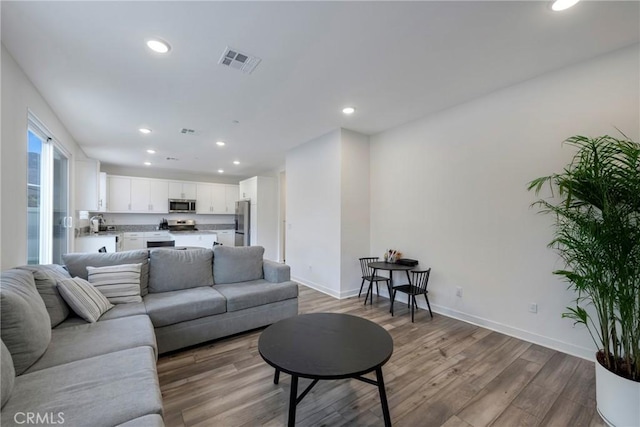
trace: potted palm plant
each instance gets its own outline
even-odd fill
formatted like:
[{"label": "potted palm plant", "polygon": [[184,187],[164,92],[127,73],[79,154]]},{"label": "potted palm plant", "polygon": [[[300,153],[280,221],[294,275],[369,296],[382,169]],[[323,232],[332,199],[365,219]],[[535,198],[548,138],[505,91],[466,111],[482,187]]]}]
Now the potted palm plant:
[{"label": "potted palm plant", "polygon": [[543,186],[550,185],[553,197],[539,200],[535,203],[543,213],[553,214],[555,221],[555,235],[549,246],[557,250],[566,267],[553,273],[562,277],[576,294],[575,305],[568,307],[563,316],[585,326],[599,350],[596,354],[596,395],[598,412],[610,426],[640,426],[640,145],[623,135],[624,140],[608,136],[592,138],[577,135],[564,141],[578,151],[561,173],[538,178],[530,182],[528,188],[539,194]]}]

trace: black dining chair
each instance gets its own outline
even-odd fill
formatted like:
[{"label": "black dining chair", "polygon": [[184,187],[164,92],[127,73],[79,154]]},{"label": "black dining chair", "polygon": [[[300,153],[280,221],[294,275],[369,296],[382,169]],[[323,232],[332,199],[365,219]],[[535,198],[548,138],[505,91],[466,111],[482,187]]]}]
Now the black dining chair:
[{"label": "black dining chair", "polygon": [[[421,271],[411,271],[412,275],[412,280],[411,284],[402,285],[394,287],[392,301],[395,301],[396,292],[406,293],[408,297],[408,306],[410,306],[411,312],[411,321],[414,322],[414,306],[417,310],[416,296],[422,294],[425,298],[430,315],[433,319],[433,316],[427,294],[428,294],[427,287],[431,269],[431,268]],[[391,312],[393,317],[393,302]]]},{"label": "black dining chair", "polygon": [[387,282],[387,287],[389,287],[389,278],[375,275],[375,269],[369,266],[369,263],[376,262],[380,259],[377,257],[366,257],[364,258],[359,258],[362,274],[362,281],[358,297],[360,297],[365,281],[369,281],[369,286],[366,294],[364,303],[366,304],[370,292],[371,294],[371,303],[372,305],[373,294],[372,284],[375,282],[377,294],[379,297],[379,291],[378,282],[383,281]]}]

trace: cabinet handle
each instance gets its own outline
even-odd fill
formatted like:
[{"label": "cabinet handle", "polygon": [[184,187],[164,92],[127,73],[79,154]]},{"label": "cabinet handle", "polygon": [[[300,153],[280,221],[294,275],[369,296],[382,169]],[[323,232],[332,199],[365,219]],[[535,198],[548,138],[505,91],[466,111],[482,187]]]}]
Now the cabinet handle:
[{"label": "cabinet handle", "polygon": [[131,210],[131,205],[129,202],[128,206],[128,210]]}]

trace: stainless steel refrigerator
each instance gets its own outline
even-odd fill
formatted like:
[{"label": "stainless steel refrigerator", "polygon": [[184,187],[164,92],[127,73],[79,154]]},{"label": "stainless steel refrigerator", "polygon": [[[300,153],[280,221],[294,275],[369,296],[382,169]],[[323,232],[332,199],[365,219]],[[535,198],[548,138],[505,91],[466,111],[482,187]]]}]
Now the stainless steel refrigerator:
[{"label": "stainless steel refrigerator", "polygon": [[235,246],[250,246],[250,201],[236,201],[235,218]]}]

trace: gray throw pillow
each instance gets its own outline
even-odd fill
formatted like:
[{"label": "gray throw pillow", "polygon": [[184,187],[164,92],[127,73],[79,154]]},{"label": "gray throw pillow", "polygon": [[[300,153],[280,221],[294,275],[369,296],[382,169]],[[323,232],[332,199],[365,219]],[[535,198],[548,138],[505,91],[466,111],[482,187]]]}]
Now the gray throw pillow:
[{"label": "gray throw pillow", "polygon": [[87,266],[99,267],[123,264],[142,264],[141,269],[140,278],[141,296],[148,294],[149,272],[149,252],[146,250],[134,250],[114,253],[69,253],[63,255],[63,260],[72,278],[78,276],[83,279],[88,280]]},{"label": "gray throw pillow", "polygon": [[78,316],[91,323],[95,323],[106,312],[114,307],[105,296],[101,293],[87,281],[78,277],[70,279],[64,279],[58,282],[58,287],[62,296],[65,300]]},{"label": "gray throw pillow", "polygon": [[133,303],[138,303],[143,301],[140,295],[140,276],[141,264],[121,264],[121,265],[98,267],[88,266],[88,281],[109,300],[112,304]]},{"label": "gray throw pillow", "polygon": [[0,407],[3,407],[9,398],[14,385],[15,377],[15,371],[11,355],[4,343],[0,339],[0,402],[1,400]]},{"label": "gray throw pillow", "polygon": [[222,284],[242,282],[261,279],[263,278],[263,260],[264,248],[260,246],[242,247],[230,247],[218,245],[213,248],[214,255],[213,270],[214,280],[216,284]]},{"label": "gray throw pillow", "polygon": [[204,286],[210,286],[213,284],[212,267],[212,260],[213,254],[212,249],[202,249],[188,250],[162,249],[151,250],[150,255],[149,292],[154,293],[172,291]]},{"label": "gray throw pillow", "polygon": [[61,280],[67,278],[71,278],[67,270],[61,265],[52,264],[50,265],[25,265],[16,268],[31,271],[34,277],[37,289],[44,302],[50,317],[52,328],[61,323],[68,317],[70,310],[68,306],[57,290],[57,280]]},{"label": "gray throw pillow", "polygon": [[43,300],[38,293],[32,273],[24,270],[13,269],[2,272],[0,291],[0,330],[1,338],[11,354],[17,376],[21,374],[40,358],[47,348],[51,340],[51,321]]}]

